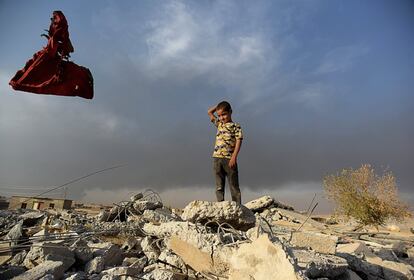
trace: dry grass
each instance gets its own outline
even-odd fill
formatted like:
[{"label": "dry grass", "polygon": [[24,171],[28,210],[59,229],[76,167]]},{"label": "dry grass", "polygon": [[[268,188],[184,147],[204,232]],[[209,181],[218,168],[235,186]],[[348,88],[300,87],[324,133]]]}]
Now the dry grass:
[{"label": "dry grass", "polygon": [[361,227],[366,226],[373,226],[377,227],[385,224],[389,218],[393,218],[399,221],[412,216],[407,205],[401,202],[398,197],[398,192],[394,175],[390,172],[386,172],[381,176],[377,175],[374,170],[369,164],[365,164],[358,169],[345,169],[335,175],[329,175],[324,178],[324,185],[326,194],[329,199],[335,202],[337,206],[336,210],[338,214],[343,214],[349,217],[354,217]]}]

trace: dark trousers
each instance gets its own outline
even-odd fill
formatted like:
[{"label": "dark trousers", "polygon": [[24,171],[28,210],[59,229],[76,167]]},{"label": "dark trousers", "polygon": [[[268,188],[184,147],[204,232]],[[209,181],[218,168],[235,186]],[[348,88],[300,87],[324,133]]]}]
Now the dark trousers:
[{"label": "dark trousers", "polygon": [[213,165],[215,175],[216,185],[216,193],[217,201],[224,201],[225,189],[225,180],[227,176],[231,193],[232,200],[236,202],[237,204],[241,205],[241,194],[239,186],[238,174],[238,170],[237,165],[233,168],[229,168],[229,159],[221,158],[214,158]]}]

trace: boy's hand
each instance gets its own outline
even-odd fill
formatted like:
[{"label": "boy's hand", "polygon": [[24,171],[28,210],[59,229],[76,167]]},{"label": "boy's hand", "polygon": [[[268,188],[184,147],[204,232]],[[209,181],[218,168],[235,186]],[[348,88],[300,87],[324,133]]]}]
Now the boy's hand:
[{"label": "boy's hand", "polygon": [[232,156],[229,162],[229,167],[231,168],[235,168],[237,164],[237,157]]},{"label": "boy's hand", "polygon": [[208,114],[210,118],[211,122],[212,121],[215,119],[215,115],[214,114],[216,111],[216,106],[212,107],[208,109]]}]

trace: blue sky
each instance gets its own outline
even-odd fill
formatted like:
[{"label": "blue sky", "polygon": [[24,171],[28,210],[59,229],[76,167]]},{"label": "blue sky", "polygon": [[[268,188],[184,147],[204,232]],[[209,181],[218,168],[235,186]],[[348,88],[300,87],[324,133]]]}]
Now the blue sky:
[{"label": "blue sky", "polygon": [[[148,188],[156,189],[172,201],[177,194],[182,200],[213,199],[214,184],[211,167],[211,156],[215,132],[207,118],[206,109],[222,100],[229,100],[234,110],[233,119],[241,124],[245,137],[239,159],[240,177],[244,199],[266,193],[285,198],[293,204],[301,204],[299,199],[315,192],[322,195],[321,181],[324,175],[349,167],[357,168],[364,163],[371,163],[380,173],[385,167],[393,171],[406,200],[413,201],[412,191],[414,158],[412,114],[414,107],[413,91],[414,1],[394,1],[94,1],[0,1],[0,158],[0,188],[5,194],[38,190],[61,184],[95,170],[118,164],[126,164],[125,167],[89,178],[70,187],[69,195],[75,199],[119,199],[131,192]],[[90,101],[79,98],[44,96],[14,91],[8,86],[8,81],[33,54],[47,43],[39,35],[47,28],[52,10],[62,10],[68,20],[70,36],[75,49],[71,60],[90,69],[95,78],[95,98]]]}]

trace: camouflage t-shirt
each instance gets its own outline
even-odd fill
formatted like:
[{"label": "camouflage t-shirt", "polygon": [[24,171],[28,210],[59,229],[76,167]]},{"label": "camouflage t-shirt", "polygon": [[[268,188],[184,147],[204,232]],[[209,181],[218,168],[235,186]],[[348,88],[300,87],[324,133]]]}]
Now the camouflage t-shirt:
[{"label": "camouflage t-shirt", "polygon": [[225,123],[220,122],[217,118],[211,121],[217,128],[215,144],[213,155],[214,158],[224,158],[231,159],[231,157],[235,148],[237,138],[238,139],[243,139],[242,129],[239,124],[233,122]]}]

